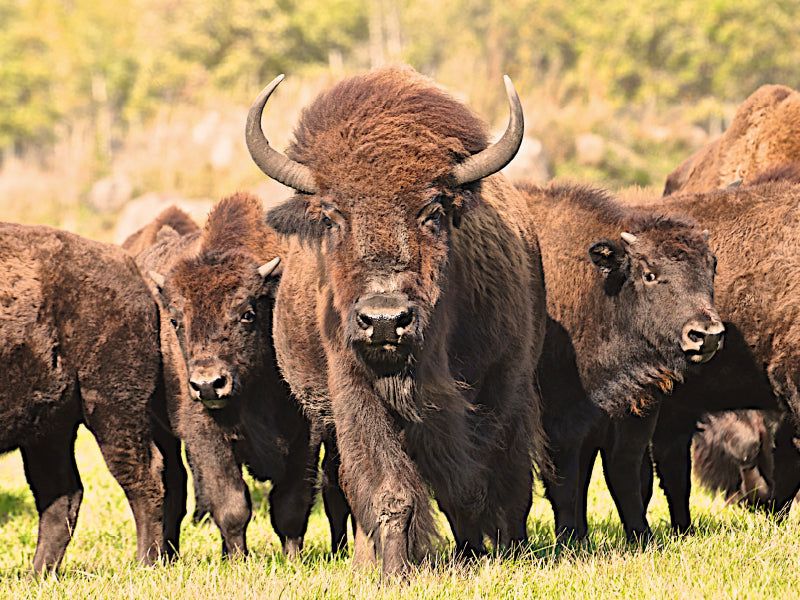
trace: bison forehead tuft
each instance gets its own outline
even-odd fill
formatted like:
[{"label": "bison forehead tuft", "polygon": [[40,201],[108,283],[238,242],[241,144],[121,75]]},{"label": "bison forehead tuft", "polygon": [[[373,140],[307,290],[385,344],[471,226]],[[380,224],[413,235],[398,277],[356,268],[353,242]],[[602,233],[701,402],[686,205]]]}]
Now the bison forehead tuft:
[{"label": "bison forehead tuft", "polygon": [[257,273],[258,262],[248,254],[237,252],[228,252],[218,255],[206,255],[183,260],[176,264],[171,274],[171,289],[193,304],[194,312],[218,313],[230,301],[230,297],[241,289],[255,288],[258,282]]},{"label": "bison forehead tuft", "polygon": [[315,179],[322,190],[335,188],[338,182],[347,179],[363,192],[365,183],[375,182],[383,186],[415,188],[423,181],[427,183],[446,176],[456,162],[487,147],[488,137],[485,124],[461,104],[426,78],[407,68],[388,68],[347,79],[318,97],[303,113],[295,131],[294,140],[287,151],[289,157],[308,166],[314,171]]},{"label": "bison forehead tuft", "polygon": [[709,254],[710,250],[706,238],[694,221],[673,216],[657,216],[631,228],[633,234],[645,237],[662,254],[672,260],[685,260],[698,261]]}]

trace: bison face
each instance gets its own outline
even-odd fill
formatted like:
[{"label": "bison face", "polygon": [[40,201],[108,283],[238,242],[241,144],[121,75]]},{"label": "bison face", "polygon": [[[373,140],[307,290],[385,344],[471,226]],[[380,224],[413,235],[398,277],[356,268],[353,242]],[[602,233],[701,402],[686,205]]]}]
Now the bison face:
[{"label": "bison face", "polygon": [[677,365],[688,363],[704,363],[711,359],[723,343],[724,326],[713,304],[713,283],[716,261],[707,244],[707,233],[665,221],[632,235],[625,231],[617,242],[607,239],[596,242],[589,250],[591,260],[603,275],[606,293],[616,299],[619,323],[628,331],[632,330],[646,342],[648,352],[656,352],[674,358]]},{"label": "bison face", "polygon": [[270,351],[272,315],[276,278],[271,276],[280,259],[259,266],[250,258],[239,253],[230,253],[209,261],[201,257],[179,262],[159,284],[159,300],[177,337],[188,376],[187,390],[191,398],[202,403],[209,409],[222,409],[228,406],[242,390],[254,385],[265,359],[264,353]]},{"label": "bison face", "polygon": [[424,349],[425,332],[434,320],[437,303],[446,285],[449,261],[450,231],[469,197],[467,193],[455,203],[455,195],[442,187],[433,186],[399,197],[375,194],[367,199],[356,194],[341,193],[298,197],[269,213],[269,224],[286,232],[288,223],[295,221],[296,227],[289,230],[307,236],[313,232],[313,243],[319,247],[337,325],[327,335],[335,337],[331,342],[336,346],[353,352],[358,362],[367,372],[377,391],[403,414],[410,415],[399,407],[409,403],[412,392],[414,368]]}]

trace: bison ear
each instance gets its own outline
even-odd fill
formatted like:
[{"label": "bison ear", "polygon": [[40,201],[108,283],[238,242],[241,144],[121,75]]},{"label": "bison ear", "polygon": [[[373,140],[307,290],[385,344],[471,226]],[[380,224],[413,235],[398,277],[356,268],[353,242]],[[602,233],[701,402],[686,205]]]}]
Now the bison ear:
[{"label": "bison ear", "polygon": [[295,194],[294,196],[268,211],[266,217],[266,223],[277,232],[284,235],[298,235],[301,239],[308,240],[318,239],[325,232],[322,223],[310,217],[309,212],[310,205],[308,194]]},{"label": "bison ear", "polygon": [[621,246],[606,238],[605,238],[594,243],[589,249],[589,254],[593,263],[603,274],[607,278],[613,273],[621,270],[627,260],[626,252]]}]

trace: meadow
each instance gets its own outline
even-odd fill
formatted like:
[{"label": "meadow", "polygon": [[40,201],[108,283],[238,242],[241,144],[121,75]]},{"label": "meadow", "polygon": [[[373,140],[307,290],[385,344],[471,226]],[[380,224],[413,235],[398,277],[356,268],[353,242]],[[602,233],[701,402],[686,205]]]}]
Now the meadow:
[{"label": "meadow", "polygon": [[536,491],[528,524],[529,544],[520,557],[494,556],[467,565],[451,560],[452,541],[444,519],[439,523],[447,544],[417,568],[408,583],[382,582],[378,571],[353,571],[348,557],[330,557],[327,521],[319,503],[313,511],[301,559],[287,562],[270,524],[267,503],[268,484],[250,482],[255,513],[248,529],[249,558],[242,560],[221,560],[219,534],[213,523],[193,524],[188,517],[183,521],[181,557],[172,564],[144,568],[135,563],[135,529],[123,492],[107,471],[92,436],[81,427],[75,452],[85,488],[78,524],[59,575],[37,580],[28,575],[36,540],[37,517],[31,492],[27,488],[18,451],[0,457],[0,598],[180,599],[309,598],[356,599],[377,598],[464,599],[491,598],[796,598],[800,583],[800,521],[795,511],[780,525],[759,513],[724,505],[723,500],[697,488],[692,505],[696,528],[695,534],[677,538],[669,532],[667,505],[658,489],[648,511],[656,539],[644,549],[627,545],[613,503],[602,480],[598,463],[589,497],[591,540],[584,548],[566,549],[554,546],[552,512],[540,489]]}]

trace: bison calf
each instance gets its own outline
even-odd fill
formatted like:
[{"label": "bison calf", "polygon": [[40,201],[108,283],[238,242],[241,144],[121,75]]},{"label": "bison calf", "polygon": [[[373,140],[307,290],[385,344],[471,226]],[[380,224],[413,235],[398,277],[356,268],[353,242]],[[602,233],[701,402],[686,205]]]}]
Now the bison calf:
[{"label": "bison calf", "polygon": [[34,572],[55,571],[61,562],[75,526],[83,490],[73,453],[78,424],[83,423],[94,435],[108,467],[126,494],[137,528],[137,556],[142,563],[152,563],[162,553],[177,553],[179,524],[185,510],[185,476],[176,439],[153,422],[165,423],[157,308],[132,259],[118,247],[87,240],[73,234],[46,227],[0,224],[0,383],[0,452],[19,448],[40,519],[37,546],[33,562]]},{"label": "bison calf", "polygon": [[[278,371],[272,340],[272,311],[285,249],[277,235],[266,226],[260,200],[252,195],[240,193],[223,199],[213,208],[203,229],[182,236],[169,227],[161,230],[154,244],[136,258],[141,269],[153,279],[162,315],[162,343],[168,387],[168,405],[171,425],[183,440],[195,482],[198,511],[209,511],[223,536],[223,553],[247,553],[246,529],[251,513],[249,493],[242,477],[241,465],[245,463],[255,478],[273,482],[269,498],[271,521],[286,554],[292,556],[300,550],[314,497],[321,429],[311,428]],[[325,498],[331,515],[333,549],[346,547],[346,520],[349,510],[337,486],[338,474],[329,467]],[[154,223],[172,226],[176,215],[162,214]],[[329,447],[325,463],[335,465],[335,447]],[[147,237],[147,228],[136,237]]]},{"label": "bison calf", "polygon": [[683,379],[691,366],[710,361],[721,344],[724,328],[713,304],[714,257],[707,244],[707,236],[693,220],[654,210],[631,210],[604,192],[583,186],[556,184],[546,188],[520,184],[539,233],[547,294],[548,324],[538,374],[544,406],[544,420],[554,472],[544,483],[555,514],[557,537],[583,538],[587,533],[586,494],[595,455],[600,451],[606,480],[629,539],[650,535],[641,490],[649,487],[648,472],[640,468],[656,423],[661,398]]}]

